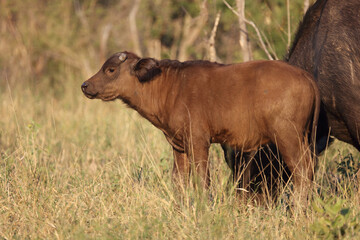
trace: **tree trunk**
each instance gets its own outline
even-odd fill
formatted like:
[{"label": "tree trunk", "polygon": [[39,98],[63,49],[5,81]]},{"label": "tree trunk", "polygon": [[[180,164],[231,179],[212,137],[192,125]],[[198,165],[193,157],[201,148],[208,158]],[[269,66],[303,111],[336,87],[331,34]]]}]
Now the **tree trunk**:
[{"label": "tree trunk", "polygon": [[188,56],[187,52],[189,47],[194,44],[195,40],[197,39],[204,27],[208,18],[207,0],[204,0],[201,5],[201,8],[199,16],[193,19],[190,15],[186,15],[184,19],[183,34],[183,38],[180,44],[179,49],[178,60],[183,61],[188,60]]},{"label": "tree trunk", "polygon": [[134,49],[135,53],[140,55],[141,57],[142,55],[142,50],[141,52],[140,42],[139,38],[138,33],[136,22],[136,17],[139,7],[141,0],[135,0],[134,3],[134,4],[130,12],[128,17],[129,19],[130,30],[132,39],[134,45]]},{"label": "tree trunk", "polygon": [[252,60],[252,54],[251,47],[248,35],[248,33],[245,20],[245,0],[236,0],[237,10],[239,14],[238,17],[239,26],[240,30],[239,42],[241,49],[243,58],[243,62]]},{"label": "tree trunk", "polygon": [[209,41],[209,57],[210,61],[214,62],[217,61],[217,57],[215,45],[215,41],[216,33],[220,18],[221,15],[220,12],[218,12],[215,20],[214,27],[213,27]]},{"label": "tree trunk", "polygon": [[309,0],[304,0],[304,14],[305,14],[309,6]]},{"label": "tree trunk", "polygon": [[112,26],[111,24],[107,24],[103,27],[100,41],[100,56],[101,62],[104,62],[106,59],[107,47],[108,39],[109,39],[112,28]]},{"label": "tree trunk", "polygon": [[146,46],[147,46],[149,56],[150,56],[156,59],[161,59],[161,41],[158,39],[151,39],[147,42]]}]

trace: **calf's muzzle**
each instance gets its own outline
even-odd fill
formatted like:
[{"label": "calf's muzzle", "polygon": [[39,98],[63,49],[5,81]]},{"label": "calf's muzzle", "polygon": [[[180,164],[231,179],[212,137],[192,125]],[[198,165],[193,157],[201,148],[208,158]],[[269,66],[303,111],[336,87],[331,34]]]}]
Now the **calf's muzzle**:
[{"label": "calf's muzzle", "polygon": [[84,82],[81,86],[82,91],[85,93],[86,89],[88,86],[88,82]]}]

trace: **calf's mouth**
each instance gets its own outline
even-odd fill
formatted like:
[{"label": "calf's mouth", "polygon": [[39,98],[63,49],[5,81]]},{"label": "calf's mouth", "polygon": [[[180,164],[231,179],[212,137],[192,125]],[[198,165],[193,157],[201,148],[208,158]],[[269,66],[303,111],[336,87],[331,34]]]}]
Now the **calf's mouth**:
[{"label": "calf's mouth", "polygon": [[98,93],[93,94],[91,93],[84,92],[84,94],[87,98],[92,99],[96,98],[98,94]]}]

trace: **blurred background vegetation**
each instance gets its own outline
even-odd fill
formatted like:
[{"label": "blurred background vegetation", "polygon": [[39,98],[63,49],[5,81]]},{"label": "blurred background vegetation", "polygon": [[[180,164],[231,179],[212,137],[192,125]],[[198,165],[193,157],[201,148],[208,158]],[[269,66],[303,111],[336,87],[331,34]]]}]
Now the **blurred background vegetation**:
[{"label": "blurred background vegetation", "polygon": [[[89,77],[103,62],[112,53],[125,50],[136,52],[139,56],[149,56],[159,58],[168,58],[184,60],[193,59],[209,59],[209,40],[217,13],[221,15],[215,38],[215,48],[217,52],[217,61],[225,63],[238,62],[242,60],[239,42],[239,27],[237,16],[226,6],[222,0],[156,0],[152,1],[142,0],[131,1],[89,0],[57,0],[53,1],[43,0],[0,0],[0,63],[1,89],[5,88],[7,84],[24,86],[28,84],[35,89],[44,89],[54,91],[55,95],[60,95],[69,80],[66,74],[78,77],[79,81]],[[288,19],[291,36],[295,33],[298,24],[302,17],[304,9],[304,0],[293,0],[289,1],[281,0],[254,0],[246,1],[245,16],[256,24],[263,36],[267,46],[271,51],[273,57],[282,59],[288,48]],[[263,51],[259,46],[259,39],[252,27],[248,26],[250,42],[254,59],[267,58]],[[228,0],[228,3],[236,8],[235,0]],[[289,7],[289,14],[287,14],[287,3]]]}]

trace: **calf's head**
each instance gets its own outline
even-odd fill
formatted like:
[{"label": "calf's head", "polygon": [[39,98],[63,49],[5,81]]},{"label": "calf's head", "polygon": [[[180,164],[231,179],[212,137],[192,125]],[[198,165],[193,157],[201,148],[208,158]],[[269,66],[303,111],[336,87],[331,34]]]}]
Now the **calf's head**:
[{"label": "calf's head", "polygon": [[106,101],[114,100],[118,98],[125,100],[131,97],[141,85],[150,80],[161,73],[157,60],[150,58],[140,58],[135,54],[127,52],[120,52],[114,54],[106,61],[98,72],[93,76],[82,84],[81,88],[86,97],[92,99],[97,98]]}]

